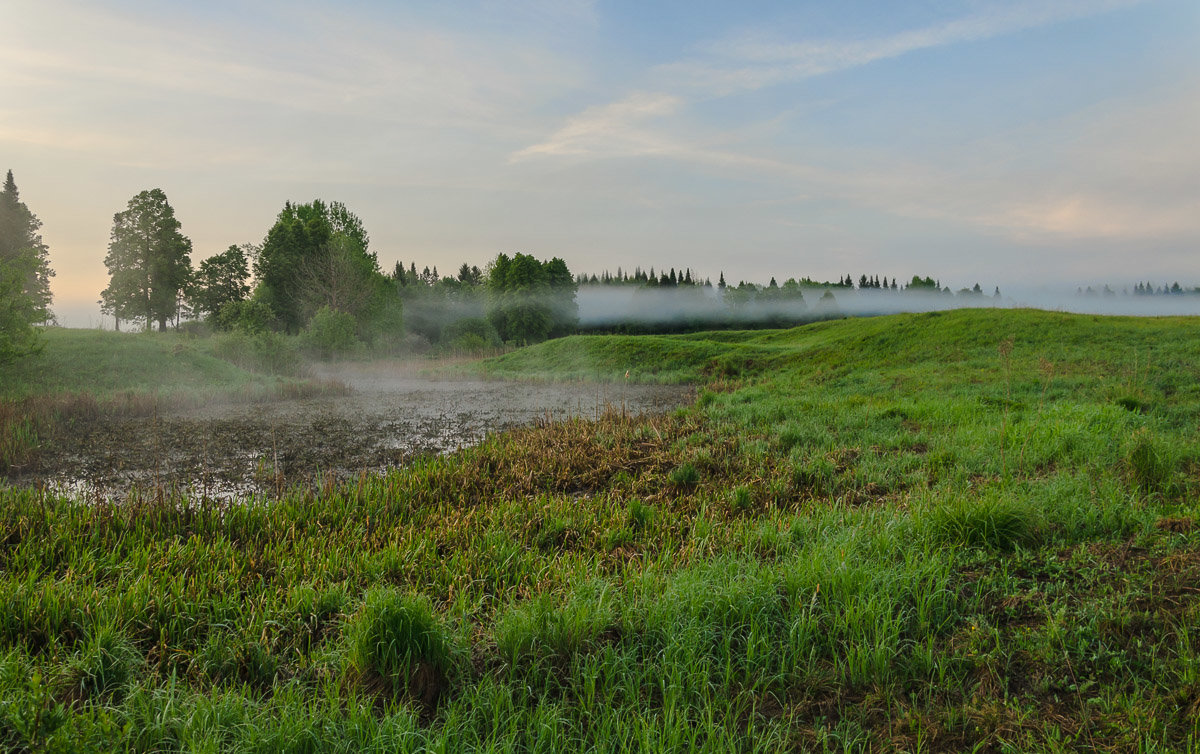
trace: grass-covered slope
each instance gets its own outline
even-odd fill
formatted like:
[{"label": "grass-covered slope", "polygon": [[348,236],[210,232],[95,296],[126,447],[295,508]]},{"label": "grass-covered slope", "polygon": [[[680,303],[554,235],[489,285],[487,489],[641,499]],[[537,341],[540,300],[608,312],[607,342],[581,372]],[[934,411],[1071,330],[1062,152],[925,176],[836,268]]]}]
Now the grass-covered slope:
[{"label": "grass-covered slope", "polygon": [[89,394],[104,399],[120,392],[164,393],[219,389],[234,390],[260,382],[262,377],[214,356],[208,341],[154,333],[122,333],[79,329],[47,328],[43,333],[43,348],[37,355],[0,367],[4,378],[0,383],[0,398],[15,399],[52,394]]},{"label": "grass-covered slope", "polygon": [[618,415],[524,429],[378,479],[230,507],[151,498],[120,508],[80,504],[28,491],[0,495],[0,748],[41,750],[436,751],[1186,751],[1200,741],[1200,564],[1199,323],[1195,320],[1106,319],[1026,311],[963,311],[822,323],[785,331],[666,337],[571,338],[507,355],[484,366],[493,373],[696,380],[705,385],[695,406],[670,416],[634,420]]}]

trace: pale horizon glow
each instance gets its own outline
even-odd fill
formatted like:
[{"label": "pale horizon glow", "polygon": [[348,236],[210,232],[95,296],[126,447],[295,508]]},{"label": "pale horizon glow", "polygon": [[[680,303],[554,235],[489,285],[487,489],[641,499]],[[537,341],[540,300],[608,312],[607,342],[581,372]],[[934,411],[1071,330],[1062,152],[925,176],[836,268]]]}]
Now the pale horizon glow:
[{"label": "pale horizon glow", "polygon": [[964,0],[917,5],[865,0],[817,4],[770,2],[744,7],[572,0],[310,4],[11,1],[0,8],[6,43],[0,50],[0,169],[12,169],[23,200],[40,219],[54,270],[54,309],[68,326],[96,326],[111,219],[139,190],[163,188],[194,247],[193,264],[234,244],[260,242],[285,201],[339,200],[362,218],[385,271],[397,260],[450,274],[463,262],[482,266],[500,252],[563,257],[574,273],[688,266],[702,277],[765,282],[769,279],[932,275],[954,290],[973,284],[1019,290],[1200,282],[1200,7],[1192,0]]}]

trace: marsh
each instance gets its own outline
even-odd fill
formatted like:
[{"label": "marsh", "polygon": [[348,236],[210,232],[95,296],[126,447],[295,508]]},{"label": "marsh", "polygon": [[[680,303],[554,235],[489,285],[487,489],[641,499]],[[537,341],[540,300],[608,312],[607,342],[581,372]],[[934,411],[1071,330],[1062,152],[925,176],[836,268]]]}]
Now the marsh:
[{"label": "marsh", "polygon": [[491,433],[538,421],[596,417],[609,410],[634,414],[665,411],[689,400],[690,390],[685,387],[620,383],[542,383],[469,379],[436,379],[387,365],[367,365],[323,369],[319,376],[345,384],[344,394],[257,403],[220,403],[184,409],[165,408],[149,417],[108,416],[75,425],[45,445],[37,472],[12,481],[42,485],[96,498],[122,498],[134,487],[144,490],[189,490],[203,497],[229,499],[258,492],[277,492],[292,485],[351,478],[365,472],[384,472],[422,455],[444,453],[477,443]]}]

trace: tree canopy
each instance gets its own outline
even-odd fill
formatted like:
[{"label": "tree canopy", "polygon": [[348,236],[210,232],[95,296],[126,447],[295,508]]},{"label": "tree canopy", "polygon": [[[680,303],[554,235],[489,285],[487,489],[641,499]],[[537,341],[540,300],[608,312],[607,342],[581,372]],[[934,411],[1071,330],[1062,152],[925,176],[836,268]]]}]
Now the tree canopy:
[{"label": "tree canopy", "polygon": [[324,307],[350,314],[359,319],[370,316],[379,302],[380,290],[391,287],[379,270],[376,256],[369,251],[369,239],[360,219],[339,202],[314,201],[306,204],[286,203],[266,237],[254,268],[260,284],[256,296],[271,307],[277,316],[280,328],[293,333],[302,329],[315,312]]},{"label": "tree canopy", "polygon": [[129,200],[126,210],[115,214],[109,247],[105,262],[111,276],[109,285],[101,294],[102,310],[114,315],[119,323],[121,319],[143,321],[147,329],[157,320],[160,332],[166,330],[166,322],[178,313],[180,293],[189,280],[191,269],[190,263],[191,241],[180,233],[181,226],[162,189],[153,189],[141,192]]},{"label": "tree canopy", "polygon": [[247,281],[249,276],[249,264],[244,249],[232,244],[226,251],[208,258],[200,264],[188,285],[188,300],[194,312],[205,314],[211,318],[216,316],[225,305],[245,300],[251,291]]},{"label": "tree canopy", "polygon": [[487,281],[489,295],[488,318],[504,341],[530,343],[570,332],[577,324],[576,284],[564,261],[556,257],[544,263],[529,255],[518,253],[511,258],[502,253],[491,264]]}]

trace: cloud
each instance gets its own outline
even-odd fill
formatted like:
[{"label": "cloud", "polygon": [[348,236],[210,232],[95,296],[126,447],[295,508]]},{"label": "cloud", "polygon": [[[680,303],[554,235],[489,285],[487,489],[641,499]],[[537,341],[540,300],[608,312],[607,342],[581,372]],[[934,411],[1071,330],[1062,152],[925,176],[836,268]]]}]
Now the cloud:
[{"label": "cloud", "polygon": [[1073,0],[1066,2],[1041,2],[992,7],[978,13],[938,24],[871,39],[780,42],[774,35],[748,34],[707,45],[709,56],[670,63],[659,67],[655,73],[665,86],[696,91],[711,96],[724,96],[740,91],[753,90],[848,69],[922,50],[985,39],[1092,15],[1135,4],[1144,0]]},{"label": "cloud", "polygon": [[622,156],[668,154],[677,150],[672,141],[641,127],[643,122],[676,113],[682,103],[680,98],[667,94],[647,92],[636,92],[622,100],[605,105],[592,107],[569,119],[565,125],[542,142],[522,149],[511,157],[515,161],[536,156]]},{"label": "cloud", "polygon": [[692,146],[680,133],[654,129],[652,121],[675,114],[700,98],[720,97],[838,71],[921,50],[992,37],[1090,15],[1137,3],[1144,0],[1068,0],[999,6],[947,22],[874,39],[785,42],[771,41],[760,35],[718,41],[707,45],[708,58],[679,61],[655,67],[648,76],[655,84],[654,90],[639,90],[611,103],[593,106],[568,119],[566,124],[543,140],[516,152],[511,159],[516,161],[535,156],[608,157],[658,155],[709,163],[757,165],[772,171],[794,169],[775,160],[736,155],[730,151]]},{"label": "cloud", "polygon": [[313,154],[357,156],[357,150],[374,149],[373,167],[390,155],[408,155],[417,143],[427,156],[434,142],[505,143],[501,155],[528,132],[535,119],[528,114],[542,97],[574,85],[578,67],[539,46],[440,25],[436,20],[403,18],[354,7],[333,10],[307,6],[256,6],[245,24],[218,5],[205,12],[155,6],[140,13],[79,3],[37,4],[18,1],[8,23],[9,43],[0,47],[0,99],[8,117],[20,112],[20,124],[7,127],[0,138],[20,143],[58,143],[69,150],[89,149],[121,164],[144,164],[147,153],[164,168],[213,164],[238,151],[270,158],[271,151],[312,162]]}]

